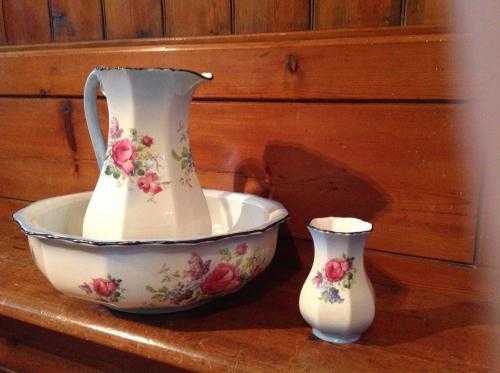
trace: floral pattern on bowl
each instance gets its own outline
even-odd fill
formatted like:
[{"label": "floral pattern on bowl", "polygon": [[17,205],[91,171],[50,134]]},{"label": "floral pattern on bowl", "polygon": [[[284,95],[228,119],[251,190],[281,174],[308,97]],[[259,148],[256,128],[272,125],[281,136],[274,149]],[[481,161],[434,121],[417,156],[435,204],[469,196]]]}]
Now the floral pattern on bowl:
[{"label": "floral pattern on bowl", "polygon": [[321,290],[320,300],[329,303],[342,303],[345,299],[341,297],[340,290],[343,289],[350,289],[354,280],[354,274],[355,270],[353,266],[354,257],[347,257],[344,253],[342,258],[334,258],[327,261],[321,271],[316,272],[318,273],[311,279],[314,285]]},{"label": "floral pattern on bowl", "polygon": [[79,285],[79,289],[84,292],[85,292],[87,296],[90,296],[102,302],[111,303],[117,303],[124,298],[125,289],[121,288],[121,284],[122,280],[115,278],[108,274],[107,278],[93,278],[90,283],[85,282]]},{"label": "floral pattern on bowl", "polygon": [[144,193],[149,195],[149,200],[152,201],[154,196],[163,191],[170,181],[160,181],[160,157],[158,153],[153,150],[154,140],[151,136],[139,134],[136,129],[129,129],[129,136],[124,136],[124,131],[119,125],[118,118],[114,117],[111,120],[109,144],[105,159],[104,170],[105,174],[119,181],[126,179],[131,179],[135,183],[136,187]]},{"label": "floral pattern on bowl", "polygon": [[227,294],[235,291],[242,287],[246,282],[257,275],[265,267],[267,255],[258,247],[254,250],[248,250],[247,243],[241,243],[232,248],[224,248],[219,250],[217,260],[205,260],[197,253],[192,253],[183,271],[172,271],[165,263],[159,273],[162,275],[161,285],[154,287],[148,284],[145,289],[150,292],[152,304],[157,306],[172,305],[187,305],[200,302],[204,299],[214,296]]}]

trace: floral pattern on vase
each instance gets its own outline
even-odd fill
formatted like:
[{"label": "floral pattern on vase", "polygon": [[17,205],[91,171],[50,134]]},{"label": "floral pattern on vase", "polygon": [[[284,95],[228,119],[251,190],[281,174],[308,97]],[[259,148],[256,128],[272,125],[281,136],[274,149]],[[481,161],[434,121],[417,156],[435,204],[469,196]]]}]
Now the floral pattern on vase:
[{"label": "floral pattern on vase", "polygon": [[173,158],[180,164],[182,175],[179,180],[183,184],[192,187],[191,179],[195,171],[195,167],[194,162],[192,156],[191,150],[188,143],[187,129],[181,120],[178,125],[177,131],[179,138],[179,143],[177,151],[173,149],[171,153]]},{"label": "floral pattern on vase", "polygon": [[124,131],[119,125],[117,118],[113,117],[111,121],[109,142],[104,165],[105,174],[114,178],[119,182],[126,179],[132,179],[138,189],[149,196],[148,201],[153,201],[154,196],[162,191],[170,182],[160,180],[159,171],[161,167],[160,162],[160,155],[152,149],[154,144],[154,140],[151,136],[139,134],[136,129],[129,129],[129,136],[124,136]]},{"label": "floral pattern on vase", "polygon": [[172,272],[165,264],[159,272],[162,276],[161,285],[156,287],[147,284],[146,289],[152,294],[151,301],[153,305],[186,305],[193,304],[216,295],[222,295],[234,292],[259,273],[265,266],[266,257],[260,247],[250,251],[246,243],[241,243],[232,248],[224,248],[218,251],[218,260],[204,260],[196,253],[192,253],[183,272],[179,271]]},{"label": "floral pattern on vase", "polygon": [[353,266],[354,257],[347,257],[344,253],[342,258],[334,258],[327,261],[321,271],[317,271],[317,273],[312,279],[313,284],[322,291],[319,300],[329,303],[342,303],[344,300],[340,293],[340,289],[350,289],[354,280],[354,274],[355,270]]},{"label": "floral pattern on vase", "polygon": [[122,280],[115,278],[108,274],[107,278],[95,278],[89,283],[85,282],[79,285],[79,289],[84,292],[89,296],[92,296],[98,300],[103,302],[110,303],[116,303],[125,298],[123,294],[126,290],[121,287]]}]

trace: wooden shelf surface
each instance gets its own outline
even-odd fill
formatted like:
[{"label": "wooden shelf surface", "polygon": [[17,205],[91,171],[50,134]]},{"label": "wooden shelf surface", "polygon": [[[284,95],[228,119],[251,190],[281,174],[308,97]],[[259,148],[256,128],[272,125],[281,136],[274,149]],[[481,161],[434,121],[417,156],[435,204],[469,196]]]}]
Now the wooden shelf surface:
[{"label": "wooden shelf surface", "polygon": [[[469,282],[478,281],[473,268],[459,266],[449,275],[449,263],[433,261],[434,266],[410,263],[405,267],[397,263],[407,258],[370,251],[367,256],[367,267],[374,283],[377,299],[377,308],[375,322],[359,342],[349,345],[332,345],[314,338],[298,310],[298,296],[312,259],[312,244],[308,241],[281,241],[274,262],[266,272],[239,292],[194,310],[175,314],[150,316],[126,314],[64,296],[55,290],[37,269],[31,259],[27,245],[11,223],[0,246],[0,364],[17,368],[30,356],[30,366],[21,365],[26,370],[34,369],[38,352],[41,366],[63,366],[68,370],[95,369],[118,370],[125,368],[149,366],[152,371],[166,366],[174,369],[240,371],[438,371],[484,371],[492,369],[494,354],[490,346],[500,330],[498,319],[494,318],[494,303],[486,293],[468,290],[467,286],[452,288],[440,285],[447,283],[446,276],[459,276]],[[414,273],[415,277],[428,275],[436,279],[436,287],[427,282],[408,284],[394,278],[391,273],[395,268]],[[431,274],[440,272],[445,274],[441,277]],[[412,273],[406,278],[412,282]]]}]

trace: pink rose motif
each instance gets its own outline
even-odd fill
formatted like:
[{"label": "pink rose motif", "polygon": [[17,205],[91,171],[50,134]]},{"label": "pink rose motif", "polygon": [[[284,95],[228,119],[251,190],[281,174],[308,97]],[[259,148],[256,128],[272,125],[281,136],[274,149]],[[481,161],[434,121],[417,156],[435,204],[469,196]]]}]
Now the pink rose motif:
[{"label": "pink rose motif", "polygon": [[122,139],[122,140],[115,142],[112,147],[112,156],[114,163],[128,175],[132,173],[134,169],[133,160],[136,157],[133,145],[129,139]]},{"label": "pink rose motif", "polygon": [[335,282],[341,280],[344,275],[350,268],[350,261],[343,259],[330,259],[325,265],[324,270],[326,279],[331,282]]},{"label": "pink rose motif", "polygon": [[201,289],[204,294],[213,294],[226,293],[236,289],[241,283],[239,271],[236,267],[228,263],[219,263],[214,269],[207,277],[201,285]]},{"label": "pink rose motif", "polygon": [[111,119],[110,134],[111,138],[115,139],[120,138],[123,132],[123,129],[119,128],[119,124],[117,119],[118,118],[114,117]]},{"label": "pink rose motif", "polygon": [[109,297],[112,293],[118,289],[119,285],[116,281],[101,278],[97,278],[92,280],[92,287],[95,292],[99,295],[103,297]]},{"label": "pink rose motif", "polygon": [[238,245],[237,246],[235,250],[235,251],[237,255],[243,255],[247,252],[248,248],[248,245],[246,243],[242,243]]},{"label": "pink rose motif", "polygon": [[142,144],[148,147],[150,147],[153,143],[153,138],[147,135],[146,135],[142,137]]},{"label": "pink rose motif", "polygon": [[189,270],[185,270],[185,275],[190,277],[192,281],[193,280],[198,280],[204,276],[208,271],[210,266],[211,260],[204,262],[200,256],[196,253],[192,253],[192,255],[188,262],[189,266]]},{"label": "pink rose motif", "polygon": [[149,171],[139,178],[137,182],[138,187],[145,193],[149,193],[156,194],[162,191],[163,189],[158,181],[159,177],[156,173],[152,171]]}]

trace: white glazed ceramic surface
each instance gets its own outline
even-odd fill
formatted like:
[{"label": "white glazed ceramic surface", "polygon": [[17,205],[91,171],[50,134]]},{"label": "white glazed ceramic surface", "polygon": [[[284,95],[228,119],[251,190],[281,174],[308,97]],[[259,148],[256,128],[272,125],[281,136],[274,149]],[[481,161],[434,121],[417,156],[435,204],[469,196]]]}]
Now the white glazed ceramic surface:
[{"label": "white glazed ceramic surface", "polygon": [[[83,237],[110,240],[122,240],[160,238],[166,235],[177,239],[203,237],[211,234],[211,226],[209,211],[196,175],[189,142],[187,125],[189,109],[193,90],[201,83],[212,78],[210,73],[199,74],[185,70],[112,68],[101,67],[92,71],[87,79],[84,95],[85,114],[96,156],[101,172],[86,212],[83,224]],[[101,89],[107,100],[109,115],[108,145],[104,144],[95,107],[96,87]]]},{"label": "white glazed ceramic surface", "polygon": [[329,217],[313,219],[308,227],[313,239],[315,252],[312,268],[301,290],[299,304],[301,313],[304,318],[313,328],[313,332],[317,337],[330,342],[339,343],[348,343],[356,341],[372,322],[375,314],[375,301],[373,289],[370,281],[366,274],[364,264],[364,246],[368,235],[372,228],[371,224],[358,219]]},{"label": "white glazed ceramic surface", "polygon": [[250,195],[212,190],[204,190],[212,222],[213,234],[208,237],[188,241],[154,240],[132,241],[117,241],[89,240],[81,236],[82,221],[91,193],[82,193],[52,198],[36,202],[14,214],[14,218],[27,235],[34,260],[39,268],[55,288],[67,295],[103,304],[109,307],[124,311],[149,313],[172,312],[194,307],[216,297],[235,292],[265,269],[273,258],[276,246],[278,226],[287,216],[287,212],[280,203]]}]

